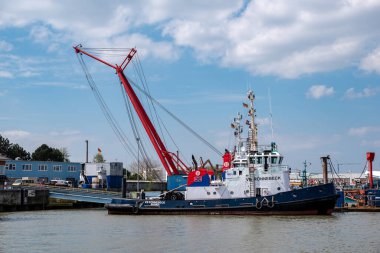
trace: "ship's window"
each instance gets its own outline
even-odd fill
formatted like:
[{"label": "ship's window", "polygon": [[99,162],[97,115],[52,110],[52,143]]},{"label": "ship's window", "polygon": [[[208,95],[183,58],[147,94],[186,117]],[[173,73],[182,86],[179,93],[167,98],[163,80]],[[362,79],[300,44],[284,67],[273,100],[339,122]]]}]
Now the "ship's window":
[{"label": "ship's window", "polygon": [[210,192],[207,192],[207,195],[210,195]]},{"label": "ship's window", "polygon": [[239,171],[239,175],[242,175],[242,171]]},{"label": "ship's window", "polygon": [[233,171],[233,175],[236,175],[237,174],[236,171]]},{"label": "ship's window", "polygon": [[271,163],[273,164],[277,164],[277,157],[271,157]]},{"label": "ship's window", "polygon": [[255,164],[255,160],[254,157],[250,157],[249,160],[250,164]]},{"label": "ship's window", "polygon": [[262,157],[257,157],[257,164],[262,164]]},{"label": "ship's window", "polygon": [[213,195],[216,195],[216,192],[213,192]]},{"label": "ship's window", "polygon": [[230,191],[230,194],[233,195],[235,193],[232,191]]},{"label": "ship's window", "polygon": [[279,162],[279,164],[282,164],[283,157],[280,157]]},{"label": "ship's window", "polygon": [[282,189],[279,187],[276,189],[279,191]]}]

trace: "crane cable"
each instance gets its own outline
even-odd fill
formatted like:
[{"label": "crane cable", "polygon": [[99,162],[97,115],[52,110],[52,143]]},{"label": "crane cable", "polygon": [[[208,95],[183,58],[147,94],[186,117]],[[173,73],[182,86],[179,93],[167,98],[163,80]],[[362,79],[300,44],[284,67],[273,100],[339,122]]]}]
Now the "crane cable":
[{"label": "crane cable", "polygon": [[[140,81],[143,85],[144,90],[150,97],[146,96],[145,96],[148,101],[148,98],[153,109],[155,117],[156,117],[157,124],[164,142],[165,146],[167,146],[164,133],[163,132],[163,128],[169,137],[171,141],[176,148],[176,149],[181,155],[185,161],[185,162],[189,164],[189,161],[187,160],[185,155],[184,155],[179,147],[176,142],[175,142],[173,137],[168,130],[164,122],[159,115],[155,106],[151,98],[150,98],[151,96],[144,72],[141,63],[138,53],[136,55],[137,62],[135,65],[134,61],[133,61],[136,72],[139,77]],[[152,115],[152,113],[149,105],[150,114]],[[153,116],[150,117],[153,119]],[[153,123],[155,126],[154,122]]]},{"label": "crane cable", "polygon": [[[222,154],[219,150],[206,140],[197,133],[181,120],[162,105],[156,100],[147,92],[145,91],[134,82],[130,80],[131,84],[135,86],[135,87],[152,101],[156,104],[167,113],[180,124],[191,133],[205,144],[216,153],[221,156]],[[112,53],[113,54],[108,54],[108,56],[121,56],[123,52],[125,52],[131,49],[127,48],[84,48],[82,49],[87,50],[93,52],[114,52]],[[88,72],[88,75],[86,74],[86,77],[89,81],[89,78],[87,77],[91,77]],[[120,52],[120,54],[117,54],[113,53],[116,51]],[[84,65],[81,63],[82,67],[82,69]],[[86,72],[86,68],[84,68],[85,72]],[[82,58],[83,64],[85,63],[84,62]],[[90,80],[89,83],[91,83]]]},{"label": "crane cable", "polygon": [[368,162],[367,160],[360,175],[359,177],[360,179],[366,169],[368,164]]},{"label": "crane cable", "polygon": [[[129,145],[125,134],[120,127],[120,126],[116,120],[113,116],[104,100],[95,83],[83,59],[82,54],[80,54],[80,58],[77,53],[78,59],[81,65],[91,89],[93,92],[96,99],[112,129],[123,146],[126,150],[128,152],[137,160],[138,159],[136,155],[134,150]],[[140,141],[141,149],[139,144],[138,149],[142,151],[143,159],[144,159],[144,163],[147,167],[152,168],[154,167],[148,157],[147,152],[144,145],[139,133],[132,113],[130,108],[130,104],[128,104],[129,100],[126,99],[126,94],[124,89],[121,84],[123,97],[125,102],[128,114],[135,139]],[[157,179],[162,182],[162,179],[158,175],[157,171],[151,170]],[[104,54],[101,55],[104,56]]]},{"label": "crane cable", "polygon": [[146,96],[150,98],[151,100],[168,114],[174,119],[181,125],[196,137],[200,140],[211,149],[216,153],[221,156],[223,155],[220,151],[205,139],[202,137],[191,128],[185,123],[176,116],[160,103],[155,99],[147,93],[139,86],[134,82],[131,80],[129,80],[131,84],[135,87]]},{"label": "crane cable", "polygon": [[127,112],[133,134],[138,143],[137,147],[140,151],[141,149],[141,153],[143,156],[144,162],[150,171],[154,174],[155,178],[162,182],[162,180],[159,176],[157,172],[152,168],[154,167],[149,158],[143,141],[141,138],[140,132],[139,132],[134,115],[132,112],[131,103],[130,105],[130,100],[127,99],[127,95],[124,88],[122,84],[120,84],[122,95],[123,93],[123,98]]},{"label": "crane cable", "polygon": [[100,93],[83,59],[82,54],[77,54],[77,57],[82,68],[85,74],[87,80],[91,89],[92,90],[96,100],[98,103],[103,113],[111,127],[114,132],[119,140],[126,151],[136,159],[137,157],[135,152],[132,147],[128,144],[128,141],[126,136],[115,119],[108,107]]}]

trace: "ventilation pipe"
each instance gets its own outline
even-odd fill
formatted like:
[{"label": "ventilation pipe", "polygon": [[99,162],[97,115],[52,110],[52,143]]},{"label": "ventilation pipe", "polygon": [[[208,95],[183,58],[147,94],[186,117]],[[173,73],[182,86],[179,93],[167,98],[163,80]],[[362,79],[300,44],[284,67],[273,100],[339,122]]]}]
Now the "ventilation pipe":
[{"label": "ventilation pipe", "polygon": [[322,162],[323,176],[323,183],[326,184],[328,183],[328,179],[327,166],[327,160],[331,158],[328,156],[325,157],[321,157]]}]

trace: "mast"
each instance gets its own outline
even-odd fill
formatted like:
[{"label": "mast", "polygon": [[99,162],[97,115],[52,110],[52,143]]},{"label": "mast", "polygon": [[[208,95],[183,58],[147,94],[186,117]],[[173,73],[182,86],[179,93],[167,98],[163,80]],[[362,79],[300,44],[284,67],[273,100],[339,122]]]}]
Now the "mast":
[{"label": "mast", "polygon": [[[248,136],[247,147],[247,151],[249,155],[257,154],[258,150],[257,130],[257,126],[255,122],[255,114],[256,110],[254,108],[254,102],[255,96],[252,90],[249,90],[247,94],[248,96],[249,102],[250,102],[248,106],[248,116],[250,117],[249,124]],[[256,169],[254,163],[251,163],[249,158],[248,160],[249,176],[250,181],[249,185],[250,189],[250,196],[255,198],[256,194],[256,186],[255,175]]]},{"label": "mast", "polygon": [[153,145],[155,150],[158,155],[161,162],[168,174],[169,175],[175,174],[179,174],[173,160],[162,141],[153,125],[141,103],[124,73],[124,70],[128,64],[132,59],[135,53],[137,52],[135,48],[132,48],[130,52],[126,57],[120,66],[111,64],[83,50],[80,46],[74,47],[76,53],[84,54],[112,68],[116,70],[116,72],[140,120],[150,140]]},{"label": "mast", "polygon": [[250,116],[249,129],[248,140],[248,144],[250,153],[256,153],[258,150],[257,128],[257,124],[255,122],[255,114],[256,110],[254,109],[254,105],[255,95],[251,89],[248,93],[248,98],[250,102],[248,109],[249,108],[248,116]]},{"label": "mast", "polygon": [[242,147],[241,133],[243,132],[243,126],[242,128],[240,121],[241,123],[242,116],[240,113],[239,111],[236,118],[234,118],[234,122],[231,124],[232,128],[236,129],[235,130],[234,133],[236,141],[236,149],[235,151],[238,156],[240,156],[242,151],[241,149]]}]

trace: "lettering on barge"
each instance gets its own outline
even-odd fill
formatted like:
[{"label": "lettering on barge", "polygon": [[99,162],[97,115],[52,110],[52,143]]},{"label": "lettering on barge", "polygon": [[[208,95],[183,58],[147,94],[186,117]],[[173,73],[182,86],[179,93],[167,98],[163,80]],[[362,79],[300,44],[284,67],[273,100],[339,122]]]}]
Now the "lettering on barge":
[{"label": "lettering on barge", "polygon": [[160,206],[161,204],[165,204],[165,201],[145,201],[144,204],[147,205],[156,206]]},{"label": "lettering on barge", "polygon": [[272,180],[279,180],[282,178],[279,176],[265,176],[261,177],[255,177],[254,180],[257,181]]}]

